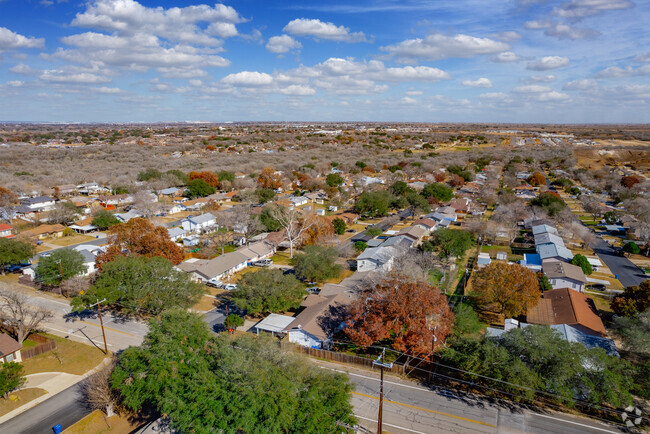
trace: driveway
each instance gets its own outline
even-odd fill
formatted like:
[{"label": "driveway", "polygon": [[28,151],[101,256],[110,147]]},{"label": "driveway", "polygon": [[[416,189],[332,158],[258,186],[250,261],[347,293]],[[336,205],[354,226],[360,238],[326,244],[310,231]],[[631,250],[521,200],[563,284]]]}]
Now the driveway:
[{"label": "driveway", "polygon": [[598,256],[618,279],[624,287],[640,285],[644,280],[648,279],[648,276],[644,274],[640,268],[633,263],[628,258],[616,255],[614,248],[599,237],[596,243],[590,246]]}]

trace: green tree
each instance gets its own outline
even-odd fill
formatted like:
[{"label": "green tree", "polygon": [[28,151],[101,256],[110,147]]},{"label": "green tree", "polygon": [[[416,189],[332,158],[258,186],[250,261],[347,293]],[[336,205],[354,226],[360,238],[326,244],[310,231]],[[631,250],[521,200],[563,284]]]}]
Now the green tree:
[{"label": "green tree", "polygon": [[650,279],[647,279],[638,286],[627,287],[622,294],[614,299],[611,305],[612,308],[617,315],[630,317],[634,317],[638,314],[650,308]]},{"label": "green tree", "polygon": [[335,263],[338,257],[338,253],[335,248],[313,245],[304,247],[303,253],[299,254],[292,258],[291,263],[294,267],[297,276],[301,279],[308,281],[320,282],[330,278],[334,278],[339,276],[342,270],[342,266]]},{"label": "green tree", "polygon": [[259,218],[262,224],[263,224],[267,231],[272,232],[278,231],[282,228],[282,224],[279,220],[275,218],[274,213],[275,205],[268,205],[263,208],[261,214],[260,212]]},{"label": "green tree", "polygon": [[448,186],[444,184],[438,183],[433,183],[431,184],[427,184],[422,191],[422,195],[426,198],[432,198],[436,199],[441,202],[447,202],[453,198],[453,190]]},{"label": "green tree", "polygon": [[392,184],[389,188],[389,190],[393,195],[400,196],[405,194],[410,191],[413,191],[408,186],[406,182],[402,181],[396,181],[396,182]]},{"label": "green tree", "polygon": [[154,179],[161,179],[163,174],[157,169],[153,168],[149,168],[140,172],[137,177],[137,180],[142,182],[147,181]]},{"label": "green tree", "polygon": [[453,308],[454,318],[454,322],[451,331],[451,336],[455,338],[463,336],[478,336],[479,332],[484,329],[486,325],[480,320],[478,315],[469,303],[459,303]]},{"label": "green tree", "polygon": [[56,250],[47,256],[41,257],[38,264],[35,269],[35,279],[45,285],[52,286],[59,285],[65,279],[69,279],[75,276],[84,274],[87,270],[84,264],[85,260],[81,253],[70,248],[65,248]]},{"label": "green tree", "polygon": [[554,194],[550,193],[542,193],[530,201],[530,205],[544,209],[550,216],[554,216],[560,212],[565,207],[565,203],[559,197]]},{"label": "green tree", "polygon": [[4,275],[4,267],[8,265],[18,264],[27,262],[35,254],[35,250],[32,244],[11,239],[5,238],[0,238],[0,270]]},{"label": "green tree", "polygon": [[555,186],[559,186],[566,190],[573,186],[574,185],[572,181],[570,179],[566,178],[559,178],[552,181],[551,184]]},{"label": "green tree", "polygon": [[650,354],[650,308],[649,308],[635,317],[618,316],[614,319],[613,328],[615,334],[620,337],[626,350],[637,353]]},{"label": "green tree", "polygon": [[103,230],[107,229],[111,227],[120,223],[120,220],[116,217],[110,212],[106,210],[102,209],[95,214],[92,221],[92,225],[93,225]]},{"label": "green tree", "polygon": [[26,379],[23,374],[24,369],[22,364],[15,362],[10,362],[6,363],[0,363],[0,395],[2,395],[4,399],[7,399],[10,393],[20,387],[25,383]]},{"label": "green tree", "polygon": [[551,290],[553,289],[552,285],[550,281],[546,275],[542,274],[538,279],[538,283],[540,291],[544,292],[545,291]]},{"label": "green tree", "polygon": [[465,182],[469,182],[469,181],[473,180],[473,174],[467,170],[464,169],[460,166],[456,165],[452,165],[452,166],[447,167],[447,171],[450,173],[457,175],[463,178]]},{"label": "green tree", "polygon": [[284,312],[298,307],[302,301],[305,295],[304,287],[292,274],[285,275],[282,270],[266,268],[255,272],[246,273],[238,283],[238,287],[231,292],[232,300],[237,306],[251,314],[263,314],[277,312]]},{"label": "green tree", "polygon": [[442,257],[451,257],[449,256],[460,257],[472,246],[472,239],[470,234],[467,231],[442,228],[435,231],[430,238],[432,244]]},{"label": "green tree", "polygon": [[357,213],[370,217],[379,217],[387,215],[394,198],[388,191],[375,191],[373,192],[363,192],[357,199],[354,208]]},{"label": "green tree", "polygon": [[361,161],[357,161],[355,164],[355,166],[361,169],[363,169],[368,165],[365,162]]},{"label": "green tree", "polygon": [[586,257],[580,254],[576,254],[573,258],[571,262],[574,265],[581,267],[582,270],[585,275],[591,275],[593,271],[591,264],[588,261]]},{"label": "green tree", "polygon": [[411,214],[425,213],[430,211],[430,207],[428,202],[426,198],[414,191],[406,193],[405,197],[407,201],[408,207],[410,208]]},{"label": "green tree", "polygon": [[177,178],[179,184],[186,185],[189,180],[189,179],[188,175],[180,170],[176,169],[171,169],[173,170],[169,170],[165,173],[171,175]]},{"label": "green tree", "polygon": [[288,432],[330,433],[345,432],[338,423],[355,424],[349,393],[351,389],[346,376],[320,369],[296,354],[282,352],[272,338],[223,334],[214,337],[200,316],[179,310],[165,313],[160,318],[150,322],[150,330],[141,347],[131,347],[122,352],[111,379],[111,383],[120,396],[122,405],[135,413],[148,409],[168,416],[174,429],[180,432],[210,433],[263,432],[275,433]]},{"label": "green tree", "polygon": [[366,231],[365,232],[369,235],[373,237],[375,237],[380,235],[384,232],[378,227],[373,225],[374,226],[367,227]]},{"label": "green tree", "polygon": [[355,252],[356,250],[357,254],[359,254],[363,252],[364,250],[368,248],[368,246],[366,242],[359,240],[354,243]]},{"label": "green tree", "polygon": [[637,244],[633,241],[630,241],[623,246],[623,251],[627,253],[634,254],[638,254],[640,253],[640,249]]},{"label": "green tree", "polygon": [[196,198],[208,196],[214,193],[217,190],[205,181],[205,180],[198,178],[194,179],[187,184],[187,196],[190,198]]},{"label": "green tree", "polygon": [[336,173],[332,173],[327,175],[326,180],[326,184],[331,187],[338,187],[342,185],[345,181],[345,179],[340,175]]},{"label": "green tree", "polygon": [[276,195],[275,191],[273,189],[267,188],[259,188],[255,190],[255,195],[260,203],[265,203],[270,201],[274,199]]},{"label": "green tree", "polygon": [[340,218],[335,218],[332,222],[332,223],[334,227],[334,231],[337,235],[341,235],[344,234],[347,228],[346,224],[344,220]]},{"label": "green tree", "polygon": [[232,172],[226,170],[222,170],[217,173],[218,174],[218,178],[220,182],[225,181],[233,182],[235,178],[235,174]]},{"label": "green tree", "polygon": [[245,321],[242,317],[234,313],[227,316],[225,323],[226,327],[235,329],[239,327],[244,325]]},{"label": "green tree", "polygon": [[139,315],[146,314],[158,314],[165,310],[175,308],[189,308],[198,301],[204,292],[202,286],[192,281],[186,273],[176,270],[170,261],[159,256],[151,257],[133,256],[121,256],[103,265],[102,272],[99,277],[89,291],[74,298],[71,304],[75,310],[82,311],[98,300],[106,299],[105,304],[120,309],[123,313]]}]

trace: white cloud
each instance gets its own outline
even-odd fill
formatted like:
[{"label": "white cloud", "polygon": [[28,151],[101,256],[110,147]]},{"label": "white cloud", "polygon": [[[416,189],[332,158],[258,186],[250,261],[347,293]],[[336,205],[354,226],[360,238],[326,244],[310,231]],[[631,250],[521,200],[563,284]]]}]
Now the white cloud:
[{"label": "white cloud", "polygon": [[410,96],[418,96],[423,94],[423,91],[415,90],[410,90],[404,93],[407,95]]},{"label": "white cloud", "polygon": [[417,103],[417,101],[416,99],[405,96],[406,97],[402,97],[399,101],[403,104],[408,104],[408,105]]},{"label": "white cloud", "polygon": [[491,88],[492,86],[492,82],[487,78],[482,77],[478,79],[473,81],[471,80],[466,80],[462,82],[462,86],[481,88]]},{"label": "white cloud", "polygon": [[633,7],[635,5],[629,0],[572,0],[558,8],[554,8],[553,13],[559,17],[578,19],[594,15],[603,12],[615,10],[626,9]]},{"label": "white cloud", "polygon": [[302,96],[308,96],[316,94],[316,90],[310,87],[301,85],[291,85],[287,87],[279,89],[279,93],[287,95]]},{"label": "white cloud", "polygon": [[25,48],[43,48],[45,41],[43,38],[39,38],[27,37],[14,32],[4,27],[0,27],[0,53],[5,50]]},{"label": "white cloud", "polygon": [[598,78],[619,78],[635,76],[650,75],[650,65],[644,65],[638,68],[635,68],[631,66],[628,66],[624,68],[616,67],[609,67],[603,70],[598,72],[595,76]]},{"label": "white cloud", "polygon": [[545,29],[549,28],[552,24],[549,20],[542,20],[544,21],[536,20],[532,20],[534,21],[529,21],[525,22],[525,27],[528,29],[536,30]]},{"label": "white cloud", "polygon": [[207,32],[213,35],[223,38],[227,38],[232,37],[237,35],[238,33],[237,29],[234,23],[230,22],[217,22],[211,23],[208,27]]},{"label": "white cloud", "polygon": [[563,86],[563,90],[572,90],[587,91],[594,90],[598,88],[598,84],[596,80],[592,79],[577,79],[567,83]]},{"label": "white cloud", "polygon": [[232,74],[231,74],[221,79],[221,82],[229,85],[245,87],[252,87],[269,85],[273,83],[273,78],[270,74],[251,71],[244,71]]},{"label": "white cloud", "polygon": [[522,38],[521,34],[517,32],[513,31],[504,31],[502,32],[496,33],[492,35],[494,38],[504,42],[513,42],[518,40]]},{"label": "white cloud", "polygon": [[381,81],[396,81],[400,82],[407,81],[417,81],[432,82],[451,78],[448,73],[437,68],[419,66],[415,67],[409,66],[399,68],[388,68],[385,70],[377,72],[373,74],[369,74],[369,77]]},{"label": "white cloud", "polygon": [[195,87],[199,87],[203,85],[203,84],[202,80],[194,79],[192,79],[188,81],[189,85]]},{"label": "white cloud", "polygon": [[547,83],[555,81],[557,77],[555,75],[549,74],[550,75],[536,76],[531,76],[523,80],[522,81],[530,83]]},{"label": "white cloud", "polygon": [[16,80],[14,81],[9,81],[5,83],[7,85],[13,87],[21,87],[24,83],[24,82]]},{"label": "white cloud", "polygon": [[576,28],[571,26],[567,24],[555,23],[546,29],[544,33],[548,36],[552,36],[556,37],[560,39],[570,39],[575,40],[591,38],[597,37],[601,33],[597,31],[592,29],[586,29]]},{"label": "white cloud", "polygon": [[98,93],[105,94],[117,94],[124,93],[122,92],[124,91],[119,88],[112,87],[108,87],[102,86],[104,87],[91,88],[90,90]]},{"label": "white cloud", "polygon": [[556,56],[547,56],[538,61],[529,62],[526,69],[540,71],[555,69],[568,65],[570,61],[568,57]]},{"label": "white cloud", "polygon": [[545,102],[563,101],[567,101],[571,99],[569,95],[555,91],[552,91],[548,92],[542,93],[537,96],[537,100]]},{"label": "white cloud", "polygon": [[650,63],[650,52],[646,52],[648,53],[643,53],[636,56],[634,59],[637,62],[646,63]]},{"label": "white cloud", "polygon": [[9,68],[9,71],[18,74],[28,75],[36,73],[38,71],[25,64],[21,63]]},{"label": "white cloud", "polygon": [[291,21],[284,27],[283,31],[292,35],[301,37],[304,36],[311,36],[318,39],[330,40],[344,42],[364,42],[368,40],[363,32],[357,32],[351,33],[349,28],[342,26],[337,26],[330,22],[324,22],[317,19],[298,18]]},{"label": "white cloud", "polygon": [[508,44],[487,38],[480,38],[462,34],[451,36],[447,36],[440,34],[433,34],[421,39],[411,39],[403,41],[397,44],[381,47],[380,49],[401,60],[413,60],[417,59],[436,60],[448,58],[469,58],[484,54],[492,54],[505,51],[510,48]]},{"label": "white cloud", "polygon": [[107,83],[111,81],[111,78],[92,72],[76,72],[61,70],[44,70],[38,76],[40,80],[48,82],[61,83],[86,84],[94,84]]},{"label": "white cloud", "polygon": [[288,35],[282,35],[280,36],[275,36],[271,37],[266,45],[267,50],[273,53],[285,53],[291,50],[298,49],[302,48],[302,44],[298,41]]},{"label": "white cloud", "polygon": [[488,92],[490,93],[485,93],[480,95],[479,97],[483,99],[494,100],[501,100],[508,99],[510,98],[508,94],[501,92]]},{"label": "white cloud", "polygon": [[501,63],[515,62],[521,60],[521,58],[511,51],[507,51],[499,53],[495,56],[491,57],[491,61]]},{"label": "white cloud", "polygon": [[527,85],[523,86],[519,86],[514,88],[513,91],[519,93],[539,93],[550,92],[551,90],[549,87],[540,85]]}]

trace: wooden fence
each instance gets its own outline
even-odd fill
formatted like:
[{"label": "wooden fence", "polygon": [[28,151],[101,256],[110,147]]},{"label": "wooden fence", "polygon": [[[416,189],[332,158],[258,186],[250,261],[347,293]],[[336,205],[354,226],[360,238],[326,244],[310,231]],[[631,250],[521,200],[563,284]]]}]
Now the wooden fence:
[{"label": "wooden fence", "polygon": [[[361,366],[372,368],[373,366],[373,359],[366,358],[343,353],[320,349],[305,347],[282,342],[281,346],[288,349],[292,349],[297,352],[309,355],[309,356],[335,362],[360,365]],[[387,372],[395,373],[400,375],[405,373],[404,365],[394,363],[392,368]]]},{"label": "wooden fence", "polygon": [[31,334],[27,339],[40,343],[36,346],[28,349],[21,350],[21,356],[23,360],[28,359],[52,350],[56,348],[56,341],[37,334]]}]

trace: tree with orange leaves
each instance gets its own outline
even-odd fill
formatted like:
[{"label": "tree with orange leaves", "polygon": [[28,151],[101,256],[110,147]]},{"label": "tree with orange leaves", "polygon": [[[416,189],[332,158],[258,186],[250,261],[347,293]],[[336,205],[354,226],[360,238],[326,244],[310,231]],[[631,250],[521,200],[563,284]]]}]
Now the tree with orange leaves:
[{"label": "tree with orange leaves", "polygon": [[453,314],[450,310],[445,296],[436,288],[422,281],[414,282],[397,277],[383,282],[361,295],[350,307],[345,332],[352,341],[359,345],[370,345],[378,341],[388,339],[392,341],[391,345],[394,349],[416,356],[426,356],[443,344],[445,339],[450,332],[453,321]]},{"label": "tree with orange leaves", "polygon": [[536,186],[545,185],[546,183],[546,178],[541,172],[537,171],[530,176],[527,180],[530,184]]},{"label": "tree with orange leaves", "polygon": [[501,261],[493,261],[490,265],[475,272],[472,279],[472,297],[482,309],[503,315],[507,318],[515,317],[526,313],[530,309],[536,306],[541,296],[537,275],[527,268],[517,264],[511,264]]},{"label": "tree with orange leaves", "polygon": [[282,179],[280,175],[276,173],[274,169],[270,167],[265,167],[261,172],[257,180],[258,184],[261,188],[277,189],[283,185]]},{"label": "tree with orange leaves", "polygon": [[203,180],[211,186],[217,188],[219,187],[219,180],[218,175],[212,172],[207,171],[197,172],[193,171],[188,174],[189,180],[199,179]]},{"label": "tree with orange leaves", "polygon": [[624,176],[622,177],[620,182],[622,186],[629,189],[633,187],[635,185],[641,182],[639,178],[637,176],[631,175],[629,176]]},{"label": "tree with orange leaves", "polygon": [[124,224],[111,227],[110,232],[110,244],[106,251],[96,257],[96,262],[99,268],[104,264],[119,256],[138,255],[136,256],[153,257],[158,256],[166,258],[174,264],[180,263],[184,258],[184,254],[183,249],[170,240],[168,232],[166,228],[159,226],[155,226],[148,220],[141,218],[133,218]]},{"label": "tree with orange leaves", "polygon": [[18,203],[18,196],[12,191],[0,186],[0,220],[7,220],[11,222],[15,216],[15,209]]},{"label": "tree with orange leaves", "polygon": [[313,222],[304,233],[302,239],[302,245],[316,245],[323,244],[330,240],[334,237],[334,227],[332,221],[324,217],[315,215],[311,215],[306,217],[312,219]]}]

